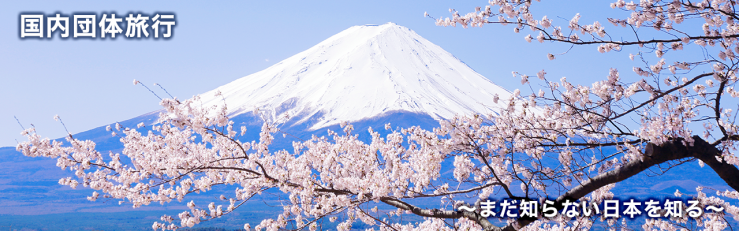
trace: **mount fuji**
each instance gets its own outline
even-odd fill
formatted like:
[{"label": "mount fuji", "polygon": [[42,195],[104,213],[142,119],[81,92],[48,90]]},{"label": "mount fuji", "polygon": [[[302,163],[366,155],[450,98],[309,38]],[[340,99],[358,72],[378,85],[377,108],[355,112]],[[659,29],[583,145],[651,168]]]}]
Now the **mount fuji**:
[{"label": "mount fuji", "polygon": [[[451,118],[457,114],[494,114],[507,106],[503,100],[495,102],[494,98],[509,99],[512,94],[476,72],[451,54],[407,28],[391,23],[380,25],[353,26],[308,49],[263,70],[241,78],[200,95],[203,106],[226,106],[229,117],[238,125],[247,126],[248,130],[245,141],[257,139],[263,119],[276,121],[287,117],[291,119],[282,122],[280,129],[299,139],[308,139],[313,135],[325,135],[327,129],[338,130],[341,122],[351,122],[357,131],[383,127],[387,122],[399,127],[418,126],[428,129],[439,125],[438,121]],[[163,210],[171,214],[188,208],[181,205],[150,206],[131,212],[130,206],[120,206],[116,203],[94,203],[84,200],[93,190],[72,190],[57,183],[60,177],[74,176],[72,172],[60,170],[53,159],[26,157],[11,147],[0,148],[0,208],[0,224],[28,220],[20,226],[44,230],[44,221],[78,230],[88,226],[97,229],[120,229],[119,221],[124,218],[137,218],[129,229],[149,228]],[[641,174],[624,182],[619,195],[645,198],[650,191],[670,195],[676,188],[687,192],[699,183],[683,178],[687,173],[704,176],[700,184],[722,188],[720,178],[711,172],[701,172],[681,166],[662,176],[662,183],[654,185],[655,178]],[[123,147],[118,138],[112,136],[103,126],[73,135],[78,139],[96,141],[98,151],[119,153]],[[259,201],[243,215],[235,214],[229,224],[240,228],[245,222],[259,223],[237,219],[255,219],[283,211],[280,206],[270,207]],[[120,122],[125,127],[134,128],[139,123],[152,124],[157,122],[159,110]],[[274,149],[290,149],[289,137],[281,143],[274,143]],[[103,215],[103,212],[120,211],[128,214]],[[201,195],[194,198],[208,198],[210,195]],[[258,108],[259,114],[252,113]]]},{"label": "mount fuji", "polygon": [[[357,131],[370,127],[379,128],[388,123],[398,127],[419,126],[429,129],[439,125],[438,121],[451,118],[456,114],[491,114],[504,107],[502,100],[495,104],[494,98],[508,99],[511,93],[488,80],[451,54],[407,28],[391,23],[380,25],[368,25],[351,27],[308,49],[263,70],[241,78],[200,95],[203,106],[226,106],[230,118],[238,125],[249,128],[244,141],[258,139],[258,132],[264,119],[275,120],[289,116],[289,120],[282,122],[280,129],[300,139],[308,139],[313,135],[325,135],[328,129],[339,130],[339,124],[344,121],[352,123]],[[72,172],[60,170],[53,159],[24,157],[12,147],[0,148],[0,207],[6,208],[0,213],[14,216],[0,216],[0,224],[4,217],[10,219],[27,219],[16,215],[61,214],[75,214],[70,216],[79,216],[80,212],[131,211],[130,206],[119,206],[115,203],[92,203],[84,199],[93,191],[88,189],[72,190],[57,183],[60,177],[74,176]],[[73,135],[76,139],[96,141],[96,149],[102,153],[120,153],[123,147],[118,137],[114,137],[103,126]],[[135,128],[137,124],[143,122],[148,126],[157,122],[159,110],[120,122],[123,127]],[[162,207],[151,206],[143,210],[181,210],[180,205],[166,205]],[[290,149],[289,137],[273,144],[274,149]],[[144,219],[139,223],[149,228],[152,221]],[[77,230],[83,223],[68,223]],[[259,108],[259,114],[253,114],[255,108]],[[36,224],[30,221],[27,226],[32,227]],[[35,217],[31,220],[46,218]],[[161,215],[160,211],[153,214]]]},{"label": "mount fuji", "polygon": [[[345,30],[308,49],[263,70],[239,79],[203,94],[201,100],[208,106],[226,104],[231,117],[251,112],[256,108],[268,110],[269,120],[287,115],[297,118],[292,124],[305,124],[308,129],[313,130],[337,124],[343,121],[358,121],[398,112],[408,112],[426,115],[436,120],[452,118],[456,114],[488,114],[502,107],[502,100],[494,104],[493,97],[508,98],[511,93],[488,80],[448,52],[420,36],[408,28],[391,23],[380,25],[355,26]],[[216,96],[219,91],[223,97]]]}]

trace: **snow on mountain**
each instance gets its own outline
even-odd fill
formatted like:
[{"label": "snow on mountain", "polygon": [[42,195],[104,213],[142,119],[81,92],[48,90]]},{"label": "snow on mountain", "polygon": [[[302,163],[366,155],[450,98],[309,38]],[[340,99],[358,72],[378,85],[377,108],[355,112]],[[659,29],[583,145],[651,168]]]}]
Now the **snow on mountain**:
[{"label": "snow on mountain", "polygon": [[200,97],[205,105],[223,105],[223,99],[215,94],[219,90],[225,99],[230,117],[252,111],[256,108],[269,110],[273,119],[287,114],[302,119],[296,123],[306,122],[310,117],[314,123],[311,129],[334,125],[344,121],[356,121],[392,112],[403,111],[426,114],[435,119],[449,119],[456,114],[489,113],[504,107],[502,100],[495,104],[493,99],[496,94],[502,99],[510,98],[511,93],[488,80],[451,54],[405,27],[390,23],[380,25],[355,26],[345,30],[310,48],[261,71],[239,79],[204,94]]}]

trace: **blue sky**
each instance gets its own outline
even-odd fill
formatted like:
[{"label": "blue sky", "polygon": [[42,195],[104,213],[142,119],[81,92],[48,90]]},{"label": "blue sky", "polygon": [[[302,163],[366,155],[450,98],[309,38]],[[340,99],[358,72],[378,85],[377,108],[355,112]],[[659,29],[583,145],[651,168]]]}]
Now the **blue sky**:
[{"label": "blue sky", "polygon": [[[512,77],[511,70],[532,75],[544,68],[555,80],[564,75],[575,82],[589,83],[606,77],[611,66],[630,74],[632,63],[628,58],[628,52],[601,54],[592,47],[577,47],[553,61],[546,60],[546,53],[563,53],[570,47],[553,44],[528,43],[522,38],[531,32],[526,29],[516,35],[512,26],[490,26],[469,29],[437,27],[431,19],[422,17],[425,12],[437,17],[451,16],[447,9],[454,8],[463,13],[473,11],[475,6],[484,6],[488,1],[225,1],[219,3],[194,1],[15,1],[3,2],[0,8],[0,133],[0,146],[15,146],[16,142],[26,140],[19,134],[21,130],[13,115],[27,128],[33,123],[42,137],[58,138],[66,134],[61,124],[53,120],[53,115],[60,115],[71,134],[127,119],[159,109],[158,99],[142,87],[132,85],[133,78],[139,80],[151,87],[158,82],[177,98],[189,98],[265,68],[308,48],[337,33],[354,25],[393,23],[407,27],[450,52],[487,78],[509,90],[521,87],[520,79]],[[172,40],[130,39],[61,40],[57,34],[52,40],[20,40],[19,35],[19,13],[34,12],[71,14],[75,12],[115,12],[121,15],[131,13],[175,12],[177,21]],[[575,13],[582,13],[581,23],[589,23],[595,20],[606,22],[605,16],[624,16],[622,11],[610,9],[607,1],[583,1],[577,4],[558,4],[545,2],[531,9],[537,19],[546,14],[563,27]],[[609,29],[614,26],[604,22]]]}]

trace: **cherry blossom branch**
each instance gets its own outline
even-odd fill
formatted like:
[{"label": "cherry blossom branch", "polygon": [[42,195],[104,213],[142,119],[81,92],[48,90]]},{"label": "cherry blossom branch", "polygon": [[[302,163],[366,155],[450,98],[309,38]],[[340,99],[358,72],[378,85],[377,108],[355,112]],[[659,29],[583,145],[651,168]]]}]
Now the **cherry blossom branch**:
[{"label": "cherry blossom branch", "polygon": [[493,225],[484,217],[477,213],[464,211],[453,211],[438,209],[424,209],[410,204],[394,198],[384,197],[379,200],[385,203],[401,209],[409,211],[417,215],[425,217],[429,217],[451,219],[456,219],[464,217],[474,221],[481,225],[486,230],[494,230],[499,227]]},{"label": "cherry blossom branch", "polygon": [[[645,158],[641,161],[633,161],[626,164],[621,168],[602,174],[587,181],[573,188],[555,200],[555,206],[558,210],[563,208],[562,204],[567,200],[577,200],[598,189],[607,185],[620,182],[645,170],[651,167],[668,161],[691,157],[695,157],[700,159],[713,168],[725,182],[735,190],[739,190],[739,183],[734,179],[739,179],[739,169],[735,166],[730,164],[719,162],[716,158],[721,152],[713,146],[697,136],[694,136],[692,146],[685,146],[686,140],[679,138],[673,141],[657,145],[650,143],[645,150]],[[517,226],[524,227],[535,220],[518,219]],[[502,230],[516,230],[513,225],[508,225]]]}]

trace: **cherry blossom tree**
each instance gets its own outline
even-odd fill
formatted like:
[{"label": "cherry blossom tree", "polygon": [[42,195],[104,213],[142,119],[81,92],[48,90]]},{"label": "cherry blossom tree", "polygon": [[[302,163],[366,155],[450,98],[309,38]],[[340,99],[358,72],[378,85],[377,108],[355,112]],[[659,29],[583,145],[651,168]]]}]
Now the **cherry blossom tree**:
[{"label": "cherry blossom tree", "polygon": [[[513,25],[515,34],[528,29],[534,33],[523,37],[528,43],[533,41],[569,44],[573,46],[594,46],[599,53],[618,52],[627,47],[636,47],[637,53],[628,55],[631,60],[637,59],[642,62],[633,67],[633,73],[625,73],[623,78],[618,70],[611,69],[606,79],[593,83],[590,87],[570,84],[564,77],[557,82],[548,80],[544,70],[536,74],[545,87],[524,100],[513,99],[527,107],[540,108],[549,118],[542,119],[535,113],[512,113],[495,118],[493,127],[504,130],[511,126],[511,133],[504,135],[513,146],[501,153],[526,153],[539,160],[538,155],[558,153],[562,168],[551,170],[543,168],[517,170],[516,162],[522,158],[511,158],[512,170],[516,172],[532,171],[546,173],[532,179],[553,179],[550,184],[541,185],[535,180],[522,186],[528,195],[529,187],[546,192],[547,186],[563,184],[566,192],[557,197],[558,202],[568,198],[582,198],[589,194],[590,200],[599,201],[613,195],[607,194],[609,186],[655,166],[667,169],[675,165],[697,159],[701,166],[707,164],[734,190],[739,189],[736,150],[737,133],[736,114],[731,108],[739,95],[734,89],[736,83],[737,59],[735,52],[739,52],[736,1],[680,1],[641,0],[637,3],[620,0],[610,4],[611,8],[628,13],[626,18],[605,18],[609,24],[630,29],[630,33],[608,33],[619,29],[609,29],[598,21],[582,25],[578,13],[563,28],[547,15],[534,15],[537,3],[533,1],[519,1],[492,0],[486,7],[479,7],[463,16],[451,8],[452,18],[436,19],[436,24],[442,26],[482,27],[487,24]],[[699,187],[697,198],[704,204],[723,204],[731,215],[737,217],[737,208],[716,197],[707,197]],[[676,229],[687,220],[648,220],[644,228]],[[707,214],[697,224],[706,228],[726,227],[722,214]],[[536,228],[546,224],[540,220],[516,220],[504,228],[519,227]],[[684,54],[683,48],[688,46],[700,47],[704,55],[696,57]],[[615,147],[618,151],[599,156],[585,150],[603,150],[604,147]],[[559,228],[571,225],[589,227],[588,223],[579,219],[573,223],[561,222]],[[717,195],[736,199],[737,191],[726,191]],[[522,84],[529,84],[528,76],[514,72],[515,76],[520,76]],[[520,182],[528,182],[530,173],[519,179],[514,172],[513,177]],[[552,61],[556,56],[548,53],[547,58]],[[637,120],[636,125],[627,120]],[[597,168],[597,173],[590,173]]]},{"label": "cherry blossom tree", "polygon": [[[489,5],[463,15],[450,9],[453,17],[435,20],[441,26],[481,27],[488,24],[513,24],[515,33],[530,29],[537,36],[525,35],[524,40],[596,47],[601,54],[635,46],[638,53],[629,56],[642,62],[625,74],[612,68],[605,77],[589,86],[575,85],[565,79],[548,80],[545,70],[530,75],[513,73],[533,89],[534,81],[545,87],[527,96],[516,90],[512,97],[502,99],[508,106],[495,115],[460,115],[431,130],[415,127],[395,129],[386,124],[387,136],[369,128],[370,142],[363,142],[350,124],[342,123],[343,131],[329,132],[328,136],[293,143],[293,150],[269,150],[279,128],[278,124],[264,123],[258,141],[244,141],[245,127],[236,127],[227,114],[227,106],[202,108],[197,96],[189,100],[163,99],[161,104],[164,109],[158,122],[149,126],[145,135],[136,128],[108,127],[112,133],[121,133],[122,152],[105,155],[95,150],[95,142],[66,137],[68,145],[38,136],[33,128],[22,132],[29,140],[18,145],[17,149],[27,156],[56,158],[58,167],[75,171],[76,178],[61,178],[60,183],[74,188],[80,185],[96,190],[88,199],[113,198],[137,207],[158,203],[183,202],[191,209],[174,217],[165,215],[151,226],[155,229],[174,229],[188,227],[229,214],[256,195],[270,189],[278,189],[286,195],[284,213],[254,225],[256,230],[301,229],[317,230],[317,221],[324,219],[337,223],[337,230],[347,230],[360,221],[383,230],[569,230],[590,228],[599,222],[610,228],[625,227],[615,219],[598,216],[578,216],[572,219],[563,216],[510,219],[498,223],[483,216],[480,210],[459,210],[460,206],[480,208],[480,203],[490,197],[535,200],[554,198],[554,207],[561,210],[568,199],[599,203],[614,196],[611,190],[620,182],[649,169],[668,171],[670,167],[693,161],[709,166],[733,189],[709,195],[700,187],[694,197],[704,206],[724,207],[724,212],[706,213],[698,218],[648,219],[642,228],[676,230],[692,222],[699,228],[720,229],[728,226],[728,219],[739,217],[739,208],[725,200],[739,198],[739,160],[735,153],[739,139],[734,103],[739,94],[736,90],[739,38],[735,1],[676,1],[643,0],[638,3],[619,1],[611,4],[612,8],[626,12],[629,17],[606,19],[614,27],[632,28],[632,34],[610,34],[611,29],[600,23],[580,24],[578,14],[563,28],[547,15],[532,15],[537,3],[529,0],[491,0]],[[206,205],[188,201],[188,194],[209,191],[218,185],[232,188],[232,193]],[[686,46],[699,46],[706,55],[698,57],[679,55]],[[405,214],[422,218],[423,222],[407,223],[397,218]],[[435,208],[416,203],[418,198],[436,199]],[[640,35],[642,28],[653,28],[648,39]],[[441,166],[451,164],[452,174],[445,174]]]}]

